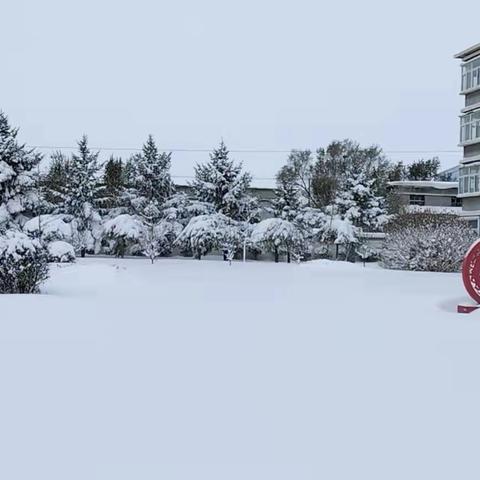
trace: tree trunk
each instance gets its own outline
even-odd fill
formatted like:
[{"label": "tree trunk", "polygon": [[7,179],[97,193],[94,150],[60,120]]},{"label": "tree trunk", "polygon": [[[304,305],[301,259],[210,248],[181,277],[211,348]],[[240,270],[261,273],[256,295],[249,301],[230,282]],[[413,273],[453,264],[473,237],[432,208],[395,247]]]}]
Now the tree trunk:
[{"label": "tree trunk", "polygon": [[80,253],[81,258],[84,258],[86,254],[86,249],[83,247],[82,246]]},{"label": "tree trunk", "polygon": [[274,251],[275,259],[275,263],[278,263],[279,261],[279,255],[278,250],[276,247]]},{"label": "tree trunk", "polygon": [[287,252],[287,263],[291,263],[291,255],[289,249]]}]

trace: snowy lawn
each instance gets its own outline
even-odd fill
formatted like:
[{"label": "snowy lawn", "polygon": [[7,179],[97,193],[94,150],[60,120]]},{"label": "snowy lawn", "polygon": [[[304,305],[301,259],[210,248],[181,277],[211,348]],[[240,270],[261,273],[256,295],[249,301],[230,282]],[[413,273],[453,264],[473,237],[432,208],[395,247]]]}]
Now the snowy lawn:
[{"label": "snowy lawn", "polygon": [[7,480],[164,480],[403,479],[478,479],[480,475],[480,315],[459,315],[454,312],[457,303],[466,299],[459,275],[385,271],[377,267],[320,261],[299,265],[264,263],[228,264],[212,260],[162,259],[152,266],[147,260],[89,259],[70,266],[55,267],[42,296],[0,296],[0,478]]}]

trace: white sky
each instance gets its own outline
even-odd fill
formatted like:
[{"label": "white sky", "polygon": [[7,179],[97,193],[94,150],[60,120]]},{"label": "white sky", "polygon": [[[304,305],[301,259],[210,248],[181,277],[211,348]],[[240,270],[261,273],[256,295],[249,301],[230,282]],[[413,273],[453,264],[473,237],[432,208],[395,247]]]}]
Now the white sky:
[{"label": "white sky", "polygon": [[[162,148],[212,148],[222,136],[230,149],[283,149],[325,146],[333,139],[352,138],[364,144],[378,143],[388,152],[396,150],[431,150],[439,153],[444,168],[457,163],[461,153],[440,153],[441,149],[458,151],[458,116],[463,100],[459,95],[460,70],[453,54],[479,41],[480,4],[476,1],[368,0],[320,1],[239,0],[101,1],[87,0],[1,0],[2,24],[2,58],[0,70],[0,107],[7,112],[13,124],[21,126],[21,138],[31,145],[71,146],[85,132],[94,146],[139,148],[150,132]],[[285,160],[286,154],[233,154],[257,177],[272,177]],[[193,163],[207,159],[207,153],[176,153],[173,157],[173,174],[191,176]],[[408,161],[431,154],[390,154],[392,158]]]}]

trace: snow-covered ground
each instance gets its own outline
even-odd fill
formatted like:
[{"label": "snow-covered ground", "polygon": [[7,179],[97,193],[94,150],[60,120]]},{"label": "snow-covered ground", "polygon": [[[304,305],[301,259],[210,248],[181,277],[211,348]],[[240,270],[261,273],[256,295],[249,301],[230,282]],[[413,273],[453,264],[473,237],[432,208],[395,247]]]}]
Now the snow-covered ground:
[{"label": "snow-covered ground", "polygon": [[466,299],[459,275],[397,272],[366,266],[320,261],[299,265],[264,263],[228,264],[212,260],[162,259],[152,266],[148,260],[86,259],[73,266],[55,266],[42,296],[0,296],[0,478],[7,480],[167,480],[400,479],[478,479],[480,474],[480,315],[454,314],[456,303]]}]

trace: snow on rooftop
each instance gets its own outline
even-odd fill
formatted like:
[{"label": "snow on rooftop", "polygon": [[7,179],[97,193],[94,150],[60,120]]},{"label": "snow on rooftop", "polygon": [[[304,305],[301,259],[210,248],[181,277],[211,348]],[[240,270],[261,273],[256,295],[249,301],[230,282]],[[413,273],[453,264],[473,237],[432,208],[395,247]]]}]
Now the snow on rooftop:
[{"label": "snow on rooftop", "polygon": [[458,182],[434,181],[421,181],[405,180],[400,181],[392,181],[388,183],[391,186],[401,186],[421,188],[431,188],[443,190],[444,189],[449,189],[458,188]]}]

